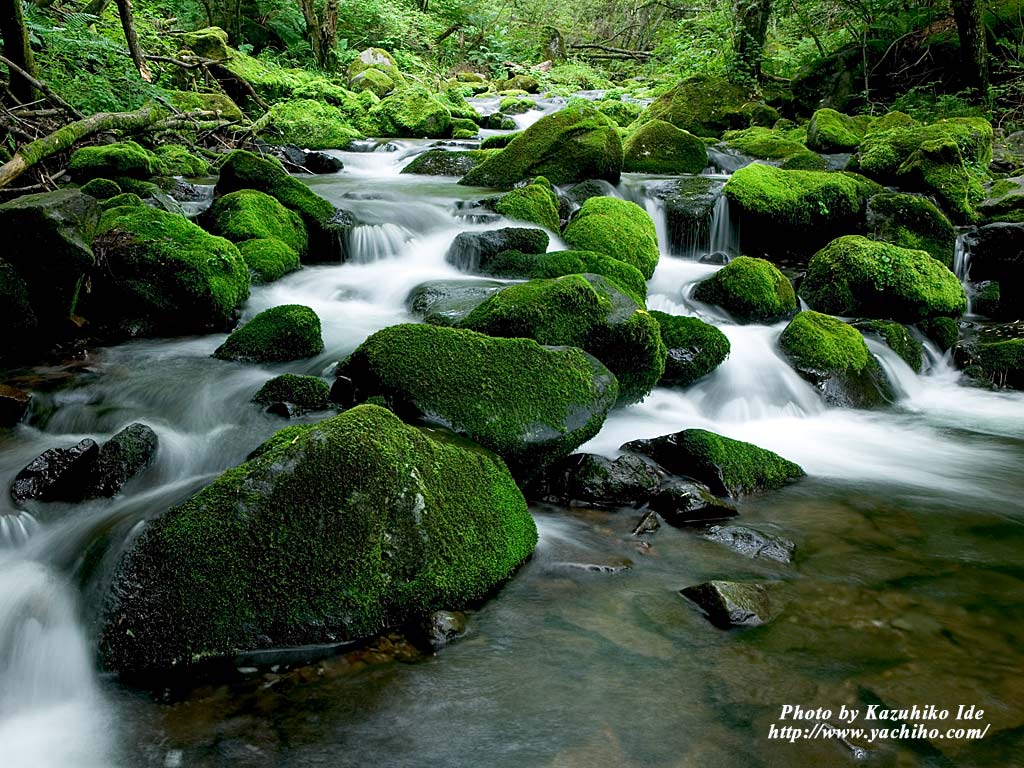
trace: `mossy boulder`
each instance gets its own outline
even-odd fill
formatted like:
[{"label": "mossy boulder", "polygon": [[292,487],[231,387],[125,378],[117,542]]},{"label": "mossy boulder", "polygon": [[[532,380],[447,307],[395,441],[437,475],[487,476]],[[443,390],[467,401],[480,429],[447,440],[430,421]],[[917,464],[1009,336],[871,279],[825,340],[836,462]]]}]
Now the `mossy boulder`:
[{"label": "mossy boulder", "polygon": [[401,170],[402,174],[412,174],[450,176],[463,176],[472,170],[489,156],[489,152],[482,150],[465,150],[451,151],[444,149],[431,149],[417,156]]},{"label": "mossy boulder", "polygon": [[300,215],[284,206],[274,197],[256,190],[239,190],[217,198],[204,218],[209,231],[237,243],[256,238],[273,238],[284,243],[301,256],[308,248],[308,234]]},{"label": "mossy boulder", "polygon": [[211,26],[181,35],[182,45],[191,50],[200,57],[221,61],[231,58],[231,50],[228,44],[228,36],[226,31],[219,27]]},{"label": "mossy boulder", "polygon": [[624,155],[623,170],[630,172],[661,174],[699,174],[707,165],[707,150],[703,141],[689,133],[661,120],[653,120],[638,127],[625,142],[623,149]]},{"label": "mossy boulder", "polygon": [[100,206],[103,211],[110,210],[114,208],[135,206],[139,207],[145,205],[142,199],[136,193],[130,192],[124,192],[102,201],[101,200]]},{"label": "mossy boulder", "polygon": [[722,145],[749,157],[765,160],[785,160],[792,157],[802,155],[808,151],[804,144],[791,138],[786,132],[764,127],[754,127],[745,129],[726,132],[723,137]]},{"label": "mossy boulder", "polygon": [[882,191],[880,186],[855,174],[833,172],[784,170],[756,162],[735,172],[725,185],[724,192],[737,216],[742,233],[745,251],[757,250],[772,258],[792,254],[806,256],[830,241],[837,232],[854,232],[862,230],[867,198]]},{"label": "mossy boulder", "polygon": [[993,326],[982,330],[956,344],[953,355],[954,359],[968,377],[991,386],[1024,389],[1024,341],[1019,324],[1003,326]]},{"label": "mossy boulder", "polygon": [[638,124],[660,119],[698,136],[719,136],[726,130],[746,126],[741,109],[752,99],[747,86],[735,84],[723,78],[696,76],[682,81],[650,104],[637,120]]},{"label": "mossy boulder", "polygon": [[906,362],[909,367],[917,373],[921,372],[923,357],[923,346],[904,325],[889,320],[867,320],[854,323],[854,327],[864,334],[873,335],[882,341]]},{"label": "mossy boulder", "polygon": [[944,352],[954,347],[960,337],[960,331],[959,322],[953,318],[941,316],[922,321],[917,324],[918,328]]},{"label": "mossy boulder", "polygon": [[360,138],[362,134],[350,124],[345,115],[338,107],[312,99],[294,99],[274,104],[271,108],[267,131],[272,132],[276,140],[284,144],[291,144],[308,149],[342,149],[348,146],[353,139]]},{"label": "mossy boulder", "polygon": [[214,357],[224,360],[255,362],[269,362],[288,361],[312,357],[323,351],[324,346],[322,336],[320,319],[311,308],[301,305],[281,305],[262,311],[232,333],[224,343],[214,351]]},{"label": "mossy boulder", "polygon": [[780,336],[780,345],[789,362],[801,376],[816,386],[829,404],[862,407],[881,405],[892,397],[891,388],[875,358],[871,355],[861,333],[855,328],[831,316],[808,310],[798,313]]},{"label": "mossy boulder", "polygon": [[772,263],[762,259],[741,256],[735,259],[709,278],[699,283],[695,289],[693,297],[701,301],[723,307],[738,321],[744,323],[772,323],[784,318],[797,310],[796,296],[791,283]]},{"label": "mossy boulder", "polygon": [[646,279],[651,279],[659,259],[657,236],[653,221],[646,211],[634,203],[610,197],[594,197],[587,200],[563,232],[564,240],[574,249],[603,253],[636,267]]},{"label": "mossy boulder", "polygon": [[507,90],[521,91],[528,93],[537,93],[540,89],[540,84],[534,77],[527,75],[517,75],[497,84],[498,90],[509,91]]},{"label": "mossy boulder", "polygon": [[358,73],[349,81],[349,87],[355,92],[370,91],[380,98],[384,98],[395,89],[396,85],[390,76],[380,69],[370,68]]},{"label": "mossy boulder", "polygon": [[561,225],[558,208],[558,200],[550,184],[546,179],[540,179],[526,186],[518,188],[502,196],[495,205],[495,211],[507,218],[534,223],[558,233]]},{"label": "mossy boulder", "polygon": [[432,439],[379,406],[365,405],[314,425],[289,428],[267,442],[257,457],[229,471],[190,499],[149,524],[117,569],[103,625],[100,647],[106,666],[124,672],[140,672],[181,666],[246,650],[370,637],[435,610],[467,607],[481,600],[512,575],[534,548],[538,534],[523,497],[503,463],[486,452]]},{"label": "mossy boulder", "polygon": [[597,109],[610,118],[621,127],[626,127],[632,124],[639,116],[643,112],[644,108],[641,104],[634,102],[611,99],[606,99],[596,103]]},{"label": "mossy boulder", "polygon": [[596,357],[615,375],[619,383],[619,404],[641,401],[656,386],[664,371],[666,354],[658,324],[645,308],[620,290],[614,283],[600,275],[582,274],[528,282],[507,287],[489,297],[469,314],[458,326],[497,337],[533,339],[543,345],[579,347]]},{"label": "mossy boulder", "polygon": [[384,74],[396,85],[403,85],[406,81],[398,66],[397,62],[389,52],[380,48],[366,48],[348,65],[347,74],[350,84],[363,72],[372,69]]},{"label": "mossy boulder", "polygon": [[420,325],[396,325],[375,333],[338,367],[338,374],[351,380],[357,402],[375,395],[383,396],[399,415],[409,418],[423,417],[443,423],[501,455],[519,475],[528,475],[563,457],[597,433],[618,397],[618,382],[603,364],[577,347],[547,348],[532,340],[495,338],[469,330]]},{"label": "mossy boulder", "polygon": [[253,283],[267,283],[275,281],[287,274],[302,268],[299,253],[282,241],[272,237],[248,239],[237,244],[239,252],[252,274],[251,279]]},{"label": "mossy boulder", "polygon": [[[995,180],[985,185],[985,199],[981,201],[977,207],[980,214],[993,221],[1016,221],[1024,224],[1024,176],[1017,176]],[[1022,168],[1024,168],[1024,160],[1022,160]]]},{"label": "mossy boulder", "polygon": [[448,135],[451,118],[450,110],[423,87],[411,86],[397,91],[381,101],[370,110],[368,116],[368,125],[377,129],[366,132],[379,136],[421,138],[425,137],[440,138]]},{"label": "mossy boulder", "polygon": [[193,154],[179,144],[164,144],[157,148],[156,153],[162,166],[162,172],[167,175],[193,177],[204,176],[212,172],[209,162]]},{"label": "mossy boulder", "polygon": [[508,250],[481,258],[478,271],[482,274],[500,278],[540,279],[587,273],[602,275],[612,281],[620,289],[641,305],[645,303],[647,292],[647,284],[642,274],[633,266],[607,255],[589,251],[560,251],[537,253],[525,253],[515,250]]},{"label": "mossy boulder", "polygon": [[499,111],[505,114],[510,115],[522,114],[536,108],[536,104],[532,99],[516,96],[507,96],[500,101],[499,106]]},{"label": "mossy boulder", "polygon": [[909,249],[856,236],[844,236],[834,241],[812,257],[799,293],[813,309],[826,313],[845,316],[856,316],[912,322],[936,316],[958,317],[966,311],[967,299],[963,288],[956,276],[947,268],[924,251]]},{"label": "mossy boulder", "polygon": [[239,122],[244,119],[244,115],[236,103],[228,95],[221,93],[203,93],[192,91],[171,91],[170,96],[170,102],[178,109],[182,111],[198,111],[213,112],[223,119]]},{"label": "mossy boulder", "polygon": [[688,477],[705,484],[715,493],[721,496],[740,496],[758,491],[776,489],[805,475],[801,467],[772,452],[749,443],[732,439],[701,429],[688,429],[680,432],[647,440],[632,441],[622,446],[622,450],[648,456],[670,473]]},{"label": "mossy boulder", "polygon": [[807,127],[807,146],[813,150],[826,153],[839,153],[855,151],[866,133],[870,118],[848,116],[828,107],[815,111]]},{"label": "mossy boulder", "polygon": [[110,144],[84,147],[73,152],[69,162],[69,171],[76,180],[86,181],[95,178],[112,178],[125,177],[139,179],[147,179],[163,172],[162,166],[156,155],[133,141],[127,141]]},{"label": "mossy boulder", "polygon": [[542,118],[518,135],[503,149],[486,160],[467,174],[460,183],[469,185],[510,189],[518,182],[528,178],[542,176],[557,185],[594,178],[618,183],[623,161],[622,143],[616,124],[587,102],[570,106],[556,113]]},{"label": "mossy boulder", "polygon": [[456,236],[446,255],[446,261],[464,272],[476,272],[492,257],[505,251],[518,251],[529,254],[540,254],[545,252],[549,244],[549,235],[543,230],[534,228],[516,227],[506,227],[501,229],[478,232],[463,232]]},{"label": "mossy boulder", "polygon": [[83,185],[81,188],[82,193],[101,201],[107,200],[121,194],[123,189],[113,180],[102,178],[95,178]]},{"label": "mossy boulder", "polygon": [[823,171],[828,170],[828,161],[822,156],[812,151],[808,150],[795,153],[784,159],[779,165],[780,169],[787,170]]},{"label": "mossy boulder", "polygon": [[1003,301],[1002,290],[998,281],[985,281],[974,286],[971,296],[971,309],[972,313],[995,319],[1009,319],[1007,311],[1010,307]]},{"label": "mossy boulder", "polygon": [[273,406],[280,403],[290,404],[300,411],[311,411],[326,410],[332,406],[329,398],[330,387],[324,379],[313,376],[303,376],[291,374],[284,374],[273,378],[264,383],[252,398],[252,402],[264,406]]},{"label": "mossy boulder", "polygon": [[869,237],[907,248],[926,251],[935,259],[947,267],[952,269],[956,237],[956,231],[947,217],[927,198],[908,194],[884,192],[869,199],[866,211],[866,230]]},{"label": "mossy boulder", "polygon": [[729,340],[719,329],[694,317],[678,316],[652,310],[651,315],[659,324],[662,340],[667,350],[665,370],[660,383],[667,386],[687,386],[707,375],[721,364],[728,357],[731,348]]}]

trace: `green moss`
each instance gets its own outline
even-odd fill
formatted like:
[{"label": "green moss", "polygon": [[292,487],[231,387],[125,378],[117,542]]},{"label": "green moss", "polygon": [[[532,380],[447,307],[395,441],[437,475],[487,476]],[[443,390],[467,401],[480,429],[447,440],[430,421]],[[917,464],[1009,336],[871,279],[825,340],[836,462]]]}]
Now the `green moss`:
[{"label": "green moss", "polygon": [[983,341],[969,346],[969,357],[965,357],[962,350],[958,349],[957,360],[976,378],[980,378],[997,386],[1006,386],[1018,389],[1024,388],[1024,339],[1016,338],[999,341]]},{"label": "green moss", "polygon": [[807,129],[807,147],[818,152],[830,153],[851,152],[856,150],[864,136],[869,120],[850,117],[832,109],[818,109],[813,115]]},{"label": "green moss", "polygon": [[380,98],[383,98],[395,89],[395,82],[384,72],[378,69],[370,68],[362,71],[352,78],[349,83],[351,89],[355,92],[370,91]]},{"label": "green moss", "polygon": [[499,337],[530,338],[544,345],[581,347],[604,363],[619,381],[619,404],[627,404],[641,400],[654,388],[664,372],[666,354],[657,323],[646,310],[607,279],[599,275],[570,275],[548,280],[534,280],[506,288],[485,299],[458,326]]},{"label": "green moss", "polygon": [[540,88],[539,82],[534,77],[527,75],[517,75],[497,84],[500,90],[510,90],[521,91],[527,93],[537,93]]},{"label": "green moss", "polygon": [[563,238],[574,249],[602,253],[634,266],[649,280],[652,276],[659,260],[657,237],[654,224],[647,212],[634,203],[609,197],[594,197],[587,200],[577,214],[564,230]]},{"label": "green moss", "polygon": [[534,183],[527,186],[515,189],[500,198],[495,206],[496,212],[508,218],[537,224],[557,233],[560,229],[560,222],[557,199],[550,186]]},{"label": "green moss", "polygon": [[163,173],[168,175],[193,177],[206,175],[210,173],[211,167],[207,161],[191,153],[182,146],[175,144],[164,144],[157,148],[156,153],[162,165]]},{"label": "green moss", "polygon": [[726,146],[750,157],[767,160],[782,160],[805,153],[808,149],[803,144],[790,139],[782,132],[770,128],[758,127],[726,132],[723,137],[723,142]]},{"label": "green moss", "polygon": [[796,311],[797,307],[796,297],[790,281],[771,263],[762,259],[741,256],[735,259],[709,278],[699,283],[694,292],[694,299],[723,307],[738,321],[744,323],[769,323],[777,321]]},{"label": "green moss", "polygon": [[182,111],[198,111],[213,112],[224,119],[240,123],[244,118],[242,111],[232,99],[223,93],[202,93],[191,91],[171,91],[170,96],[170,102],[178,109]]},{"label": "green moss", "polygon": [[663,121],[653,120],[640,126],[629,136],[624,145],[623,170],[631,172],[666,174],[698,174],[708,165],[705,143],[691,134]]},{"label": "green moss", "polygon": [[342,149],[348,146],[352,140],[360,137],[361,133],[350,124],[341,110],[334,106],[311,99],[297,99],[273,104],[268,130],[272,131],[281,143],[292,144],[310,149]]},{"label": "green moss", "polygon": [[85,184],[81,188],[82,192],[101,201],[107,200],[120,195],[122,191],[120,186],[116,182],[109,179],[101,178],[95,178]]},{"label": "green moss", "polygon": [[255,190],[239,190],[217,198],[205,218],[212,233],[222,236],[236,243],[257,238],[273,238],[285,244],[300,256],[305,253],[308,246],[308,235],[301,217],[295,212],[290,210],[268,194]]},{"label": "green moss", "polygon": [[607,116],[615,122],[619,127],[627,127],[636,120],[643,111],[644,107],[635,102],[629,102],[607,98],[594,104],[599,111]]},{"label": "green moss", "polygon": [[522,114],[536,108],[536,104],[532,99],[515,96],[507,96],[500,101],[499,105],[499,109],[502,113],[511,115]]},{"label": "green moss", "polygon": [[481,150],[503,149],[514,139],[520,134],[516,132],[487,137],[481,142],[480,146]]},{"label": "green moss", "polygon": [[779,167],[784,170],[826,171],[828,167],[828,164],[824,157],[814,152],[809,151],[798,152],[788,157],[780,163]]},{"label": "green moss", "polygon": [[127,177],[139,179],[145,179],[161,173],[162,167],[157,156],[131,140],[112,144],[83,147],[72,153],[69,163],[69,170],[74,178],[84,180],[96,178],[106,178]]},{"label": "green moss", "polygon": [[252,398],[252,402],[266,406],[279,402],[287,402],[311,411],[324,410],[330,407],[329,393],[331,388],[322,378],[311,376],[300,376],[292,374],[283,374],[267,381]]},{"label": "green moss", "polygon": [[548,349],[529,339],[494,338],[468,330],[421,325],[397,325],[372,334],[338,369],[338,374],[350,377],[355,384],[359,401],[374,395],[385,395],[399,414],[420,415],[442,422],[502,455],[519,474],[528,474],[564,456],[596,434],[619,394],[615,377],[597,361],[578,348]]},{"label": "green moss", "polygon": [[401,174],[412,174],[452,176],[463,176],[485,160],[490,153],[484,150],[471,150],[451,151],[444,149],[432,149],[417,156],[407,165],[402,169]]},{"label": "green moss", "polygon": [[589,273],[602,275],[615,283],[617,287],[643,306],[647,295],[647,282],[636,267],[604,254],[587,251],[560,251],[532,254],[509,250],[481,260],[479,270],[481,274],[504,278],[543,279],[576,274]]},{"label": "green moss", "polygon": [[136,204],[108,209],[104,214],[93,246],[105,268],[93,276],[93,288],[87,316],[130,333],[188,333],[223,329],[231,322],[237,309],[249,295],[249,271],[235,246],[227,240],[210,235],[182,216]]},{"label": "green moss", "polygon": [[207,59],[222,60],[230,58],[230,49],[228,45],[228,35],[221,27],[213,26],[182,34],[182,44],[197,55]]},{"label": "green moss", "polygon": [[921,321],[917,324],[924,334],[937,344],[940,350],[944,352],[954,347],[959,339],[960,333],[959,323],[951,317],[940,316]]},{"label": "green moss", "polygon": [[746,124],[741,111],[750,100],[750,94],[746,87],[732,83],[722,78],[698,76],[684,80],[661,96],[645,109],[636,122],[645,123],[654,120],[662,120],[698,136],[719,136],[723,131]]},{"label": "green moss", "polygon": [[870,237],[888,242],[906,248],[926,251],[935,259],[947,267],[952,267],[956,235],[954,227],[942,212],[927,198],[912,195],[887,192],[873,196],[867,203],[867,230]]},{"label": "green moss", "polygon": [[662,340],[667,350],[665,370],[660,383],[669,386],[687,386],[703,377],[719,366],[729,355],[731,348],[729,340],[719,329],[694,317],[678,316],[652,310],[651,315],[659,324]]},{"label": "green moss", "polygon": [[143,201],[136,193],[122,193],[107,199],[101,202],[101,207],[104,211],[119,207],[140,206],[146,206]]},{"label": "green moss", "polygon": [[460,138],[454,135],[460,132],[469,134],[468,138],[476,136],[479,131],[477,124],[472,120],[461,118],[455,118],[453,117],[450,124],[450,129],[454,138]]},{"label": "green moss", "polygon": [[920,373],[922,366],[923,348],[920,342],[916,340],[907,328],[903,325],[892,321],[882,320],[872,320],[856,323],[855,327],[863,332],[877,336],[883,341],[907,363],[916,373]]},{"label": "green moss", "polygon": [[621,172],[623,155],[621,139],[614,123],[588,103],[568,107],[552,115],[545,116],[519,134],[503,149],[471,171],[460,183],[470,185],[511,189],[520,180],[543,175],[556,185],[593,178],[605,179],[617,184]]},{"label": "green moss", "polygon": [[300,257],[296,251],[285,243],[275,238],[254,238],[238,243],[239,252],[252,273],[252,282],[257,283],[267,283],[275,281],[287,274],[301,268]]},{"label": "green moss", "polygon": [[287,361],[312,357],[323,351],[320,319],[311,308],[301,305],[280,305],[259,313],[230,335],[226,341],[214,353],[214,357],[224,360],[259,362]]},{"label": "green moss", "polygon": [[362,126],[367,134],[380,136],[421,138],[425,137],[440,138],[448,135],[451,119],[451,112],[427,90],[419,86],[412,86],[397,91],[370,109],[367,120]]},{"label": "green moss", "polygon": [[962,286],[954,274],[924,251],[903,248],[857,236],[844,236],[834,241],[812,257],[799,294],[816,310],[833,314],[915,322],[928,317],[943,316],[959,317],[966,310],[967,300]]},{"label": "green moss", "polygon": [[460,120],[471,122],[477,124],[483,120],[482,116],[468,103],[462,94],[459,89],[446,89],[437,95],[437,99],[448,109],[453,121]]},{"label": "green moss", "polygon": [[275,440],[254,459],[229,471],[190,499],[149,524],[117,572],[113,593],[121,598],[106,613],[100,646],[107,666],[122,671],[165,668],[250,649],[370,637],[435,610],[468,607],[485,597],[513,573],[536,545],[536,528],[523,498],[502,462],[486,452],[433,440],[384,409],[367,404],[312,426],[286,429],[288,440]]},{"label": "green moss", "polygon": [[384,74],[396,85],[404,85],[406,80],[399,68],[395,58],[386,50],[379,48],[366,48],[348,66],[347,73],[350,83],[359,75],[370,69],[374,69]]},{"label": "green moss", "polygon": [[326,224],[335,214],[334,207],[327,201],[317,195],[301,182],[289,175],[275,158],[260,157],[244,150],[235,150],[229,154],[221,167],[216,192],[221,195],[244,189],[255,189],[271,195],[286,207],[299,213],[310,229]]},{"label": "green moss", "polygon": [[115,180],[125,193],[131,193],[136,195],[143,199],[155,199],[163,196],[163,191],[160,186],[153,182],[136,179],[129,177],[119,177]]},{"label": "green moss", "polygon": [[985,282],[971,298],[972,312],[991,318],[999,318],[1004,314],[1001,310],[1002,294],[1000,283],[994,280]]}]

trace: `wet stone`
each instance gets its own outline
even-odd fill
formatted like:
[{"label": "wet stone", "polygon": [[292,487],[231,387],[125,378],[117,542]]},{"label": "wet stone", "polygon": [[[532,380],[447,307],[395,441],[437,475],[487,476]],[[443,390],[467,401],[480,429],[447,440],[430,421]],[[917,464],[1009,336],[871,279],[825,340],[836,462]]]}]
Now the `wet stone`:
[{"label": "wet stone", "polygon": [[468,627],[467,616],[462,612],[456,611],[438,610],[425,617],[419,629],[422,637],[430,648],[437,651],[465,635]]},{"label": "wet stone", "polygon": [[634,536],[639,536],[652,533],[660,528],[660,522],[656,514],[651,511],[647,511],[640,519],[632,532]]},{"label": "wet stone", "polygon": [[767,584],[747,582],[710,581],[680,590],[681,594],[701,608],[710,622],[717,627],[724,629],[735,627],[753,627],[766,623],[774,617]]},{"label": "wet stone", "polygon": [[99,446],[93,439],[84,439],[71,448],[53,448],[43,452],[18,473],[10,488],[11,499],[19,505],[29,500],[48,501],[61,500],[83,486],[86,482],[99,454]]},{"label": "wet stone", "polygon": [[534,493],[546,501],[568,505],[573,503],[605,507],[640,506],[648,502],[662,482],[662,475],[647,459],[634,455],[624,455],[614,460],[594,454],[573,454],[560,461],[549,470]]},{"label": "wet stone", "polygon": [[714,496],[706,486],[681,480],[675,480],[660,489],[650,500],[650,508],[664,519],[666,523],[675,526],[698,525],[730,518],[738,515],[737,510]]},{"label": "wet stone", "polygon": [[704,536],[708,539],[722,544],[751,559],[761,558],[787,564],[791,562],[796,545],[789,540],[742,526],[728,526],[712,526]]}]

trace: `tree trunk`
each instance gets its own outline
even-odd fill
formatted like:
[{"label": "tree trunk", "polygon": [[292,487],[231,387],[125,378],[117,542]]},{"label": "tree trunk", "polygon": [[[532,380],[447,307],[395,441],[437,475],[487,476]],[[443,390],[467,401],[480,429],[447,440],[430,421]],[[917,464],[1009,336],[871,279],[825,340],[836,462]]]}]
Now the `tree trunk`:
[{"label": "tree trunk", "polygon": [[111,0],[91,0],[84,10],[84,13],[95,16],[99,18],[103,13],[109,4]]},{"label": "tree trunk", "polygon": [[[0,0],[0,35],[3,39],[5,55],[29,75],[34,78],[38,77],[27,28],[24,23],[21,0]],[[10,88],[12,95],[22,103],[28,103],[37,99],[37,91],[32,81],[10,71]]]},{"label": "tree trunk", "polygon": [[313,54],[315,61],[319,64],[322,62],[324,53],[323,49],[322,30],[317,18],[314,2],[313,0],[297,0],[304,19],[307,37],[312,49]]},{"label": "tree trunk", "polygon": [[321,37],[323,49],[323,60],[319,63],[324,69],[329,71],[335,69],[337,65],[337,46],[338,12],[339,0],[327,0],[324,17],[321,27]]},{"label": "tree trunk", "polygon": [[952,0],[952,7],[959,34],[961,59],[966,83],[979,101],[987,102],[989,91],[989,66],[983,12],[983,3],[979,0]]},{"label": "tree trunk", "polygon": [[757,82],[761,77],[761,62],[771,8],[771,0],[733,0],[733,6],[735,30],[733,40],[733,74],[736,81]]},{"label": "tree trunk", "polygon": [[152,82],[152,76],[140,47],[134,23],[133,12],[131,0],[116,0],[122,27],[131,57],[140,75],[145,82]]}]

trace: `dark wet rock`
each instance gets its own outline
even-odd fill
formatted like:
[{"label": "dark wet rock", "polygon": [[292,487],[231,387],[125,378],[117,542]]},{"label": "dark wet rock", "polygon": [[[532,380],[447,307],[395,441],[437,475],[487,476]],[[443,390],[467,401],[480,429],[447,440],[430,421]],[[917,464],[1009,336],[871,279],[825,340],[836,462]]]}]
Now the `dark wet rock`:
[{"label": "dark wet rock", "polygon": [[965,243],[971,254],[970,267],[970,278],[975,281],[995,281],[1000,284],[1001,302],[1009,302],[1019,306],[1024,295],[1024,223],[997,223],[981,227],[969,234]]},{"label": "dark wet rock", "polygon": [[0,384],[0,428],[13,426],[21,421],[28,409],[32,398],[30,393],[12,386]]},{"label": "dark wet rock", "polygon": [[69,448],[53,448],[43,452],[18,473],[10,488],[11,498],[19,505],[31,500],[44,501],[54,501],[77,495],[78,491],[87,484],[99,453],[99,446],[94,440],[86,439]]},{"label": "dark wet rock", "polygon": [[608,196],[615,196],[615,187],[605,180],[595,179],[591,179],[579,183],[571,187],[567,193],[567,198],[578,207],[582,206],[587,200],[593,197]]},{"label": "dark wet rock", "polygon": [[436,325],[454,325],[465,318],[478,306],[490,296],[505,287],[506,283],[493,280],[455,279],[431,281],[421,284],[412,289],[406,300],[406,305],[412,314],[422,318],[425,322]]},{"label": "dark wet rock", "polygon": [[595,454],[573,454],[558,462],[549,469],[532,493],[549,502],[569,505],[574,503],[604,507],[640,506],[648,502],[661,484],[662,476],[650,461],[639,456],[627,454],[613,460]]},{"label": "dark wet rock", "polygon": [[251,402],[266,406],[268,412],[290,418],[311,411],[323,410],[330,407],[330,386],[322,378],[311,376],[299,376],[292,374],[283,374],[267,381],[253,397]]},{"label": "dark wet rock", "polygon": [[967,376],[980,383],[992,386],[1024,389],[1024,323],[1016,322],[980,327],[970,327],[965,330],[964,336],[953,349],[953,359]]},{"label": "dark wet rock", "polygon": [[547,250],[549,239],[547,233],[539,229],[516,227],[509,227],[483,232],[464,232],[457,235],[445,257],[448,262],[464,272],[473,272],[479,269],[481,262],[505,251],[517,251],[529,254],[543,253]]},{"label": "dark wet rock", "polygon": [[1016,131],[1001,139],[997,139],[993,144],[992,161],[989,168],[999,173],[1010,173],[1017,172],[1024,168],[1024,131]]},{"label": "dark wet rock", "polygon": [[438,610],[426,616],[418,628],[417,633],[433,651],[439,650],[465,635],[468,628],[468,622],[466,614],[460,611]]},{"label": "dark wet rock", "polygon": [[650,500],[650,509],[659,514],[667,523],[676,527],[702,524],[727,519],[738,515],[737,510],[714,496],[706,486],[677,479],[667,484],[655,493]]},{"label": "dark wet rock", "polygon": [[156,434],[149,426],[139,423],[133,423],[116,434],[100,448],[95,465],[90,471],[91,481],[83,490],[82,498],[109,497],[116,495],[128,481],[150,466],[156,455],[159,442]]},{"label": "dark wet rock", "polygon": [[344,168],[344,164],[342,160],[325,152],[305,150],[292,145],[269,148],[273,155],[290,165],[316,175],[336,173]]},{"label": "dark wet rock", "polygon": [[709,241],[714,209],[724,186],[723,181],[704,176],[690,176],[658,186],[653,194],[664,202],[669,238],[674,253],[688,255],[704,248]]},{"label": "dark wet rock", "polygon": [[710,622],[719,628],[746,627],[758,626],[773,619],[773,610],[767,585],[757,583],[718,581],[710,581],[680,590],[681,594],[701,608]]},{"label": "dark wet rock", "polygon": [[634,536],[640,536],[657,531],[661,525],[657,515],[652,510],[644,513],[634,528],[632,532]]},{"label": "dark wet rock", "polygon": [[722,544],[747,557],[754,559],[759,558],[772,560],[782,563],[790,563],[795,549],[794,543],[786,539],[742,526],[712,526],[705,535],[708,539]]}]

